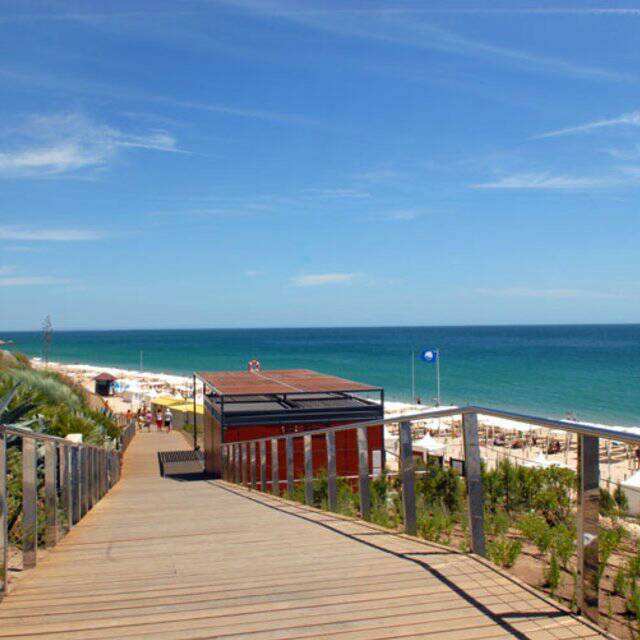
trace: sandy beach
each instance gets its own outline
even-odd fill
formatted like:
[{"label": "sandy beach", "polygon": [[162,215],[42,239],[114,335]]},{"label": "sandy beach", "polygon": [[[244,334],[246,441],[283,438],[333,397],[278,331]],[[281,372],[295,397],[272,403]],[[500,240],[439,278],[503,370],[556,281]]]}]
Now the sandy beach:
[{"label": "sandy beach", "polygon": [[[479,416],[480,438],[482,458],[490,468],[499,460],[507,458],[518,464],[541,467],[557,465],[575,469],[577,461],[577,438],[561,430],[552,430],[495,417]],[[48,368],[63,374],[93,393],[93,380],[99,373],[108,373],[116,378],[115,388],[116,394],[108,398],[109,407],[117,414],[152,404],[154,399],[167,396],[187,400],[193,398],[193,381],[191,377],[158,372],[140,371],[84,364],[65,364],[49,361]],[[424,455],[443,456],[447,460],[464,459],[461,432],[461,421],[459,415],[454,417],[419,420],[412,423],[415,451],[422,451]],[[601,440],[601,477],[603,486],[625,482],[637,469],[637,461],[631,447],[618,442]],[[385,416],[389,418],[406,416],[427,411],[434,406],[385,400]],[[385,448],[387,452],[387,466],[392,471],[397,469],[398,439],[398,424],[393,423],[385,426]],[[634,428],[611,425],[594,425],[624,432],[635,432]],[[32,359],[33,367],[44,368],[42,360]],[[201,387],[197,385],[197,403],[203,402]]]}]

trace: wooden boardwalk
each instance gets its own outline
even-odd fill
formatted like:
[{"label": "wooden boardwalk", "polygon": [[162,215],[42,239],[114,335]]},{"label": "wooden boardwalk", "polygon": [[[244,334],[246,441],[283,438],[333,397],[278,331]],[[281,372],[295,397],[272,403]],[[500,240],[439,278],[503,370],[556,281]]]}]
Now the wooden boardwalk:
[{"label": "wooden boardwalk", "polygon": [[137,434],[125,456],[123,479],[37,567],[21,579],[12,594],[0,604],[0,638],[81,639],[161,639],[250,638],[254,639],[333,638],[360,640],[400,638],[476,639],[515,638],[538,640],[605,637],[598,630],[483,562],[455,551],[383,532],[378,529],[215,481],[179,481],[158,476],[157,451],[187,448],[180,434]]}]

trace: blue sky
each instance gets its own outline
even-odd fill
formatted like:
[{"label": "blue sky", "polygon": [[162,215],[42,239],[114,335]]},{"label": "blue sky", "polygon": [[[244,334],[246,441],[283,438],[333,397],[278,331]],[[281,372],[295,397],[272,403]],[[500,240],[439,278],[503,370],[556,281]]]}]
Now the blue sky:
[{"label": "blue sky", "polygon": [[640,4],[603,2],[316,2],[277,0],[196,0],[113,3],[0,1],[0,330],[36,329],[48,313],[57,328],[193,327],[634,322],[639,320],[640,61],[637,52]]}]

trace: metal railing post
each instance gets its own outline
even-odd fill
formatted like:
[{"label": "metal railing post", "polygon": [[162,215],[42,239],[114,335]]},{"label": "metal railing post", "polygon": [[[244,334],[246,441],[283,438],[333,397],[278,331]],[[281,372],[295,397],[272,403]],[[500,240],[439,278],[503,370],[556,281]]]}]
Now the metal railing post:
[{"label": "metal railing post", "polygon": [[329,430],[326,435],[328,486],[327,484],[328,494],[328,507],[330,511],[337,512],[338,508],[337,493],[336,449],[336,445],[335,432]]},{"label": "metal railing post", "polygon": [[272,493],[277,496],[279,496],[279,443],[278,439],[271,439],[271,457],[272,479]]},{"label": "metal railing post", "polygon": [[250,488],[255,491],[256,488],[256,451],[255,442],[251,441],[249,444],[250,462]]},{"label": "metal railing post", "polygon": [[242,482],[243,486],[247,486],[248,482],[248,473],[247,466],[248,462],[247,457],[248,457],[247,452],[247,442],[242,442],[241,445],[242,478]]},{"label": "metal railing post", "polygon": [[90,482],[89,473],[90,469],[89,462],[89,449],[84,446],[79,447],[80,461],[80,467],[81,489],[80,493],[81,497],[81,505],[80,520],[89,511],[90,505]]},{"label": "metal railing post", "polygon": [[94,484],[94,464],[93,449],[90,447],[86,447],[84,452],[87,458],[87,472],[88,494],[88,510],[92,509],[95,503]]},{"label": "metal railing post", "polygon": [[23,498],[22,533],[23,565],[25,569],[35,567],[37,560],[37,454],[36,441],[31,438],[22,436]]},{"label": "metal railing post", "polygon": [[228,480],[228,464],[229,462],[227,452],[227,448],[225,444],[222,444],[221,447],[222,471],[222,479]]},{"label": "metal railing post", "polygon": [[234,480],[236,484],[240,484],[241,480],[241,471],[240,448],[240,444],[235,442],[234,447]]},{"label": "metal railing post", "polygon": [[72,526],[72,517],[71,508],[72,502],[70,468],[70,448],[66,445],[61,445],[58,450],[59,456],[59,471],[60,475],[59,479],[61,508],[66,521],[65,525],[67,530],[70,530]]},{"label": "metal railing post", "polygon": [[70,469],[71,499],[70,503],[71,521],[72,525],[76,524],[81,518],[81,459],[79,447],[70,447]]},{"label": "metal railing post", "polygon": [[106,452],[103,448],[99,451],[100,459],[100,483],[101,497],[104,497],[107,491],[107,473],[106,456]]},{"label": "metal railing post", "polygon": [[415,479],[411,429],[411,423],[408,421],[402,421],[400,425],[399,433],[400,437],[400,463],[402,482],[402,493],[404,524],[404,529],[407,534],[412,535],[417,535],[417,521],[415,487]]},{"label": "metal railing post", "polygon": [[98,452],[96,448],[92,447],[91,450],[92,479],[92,496],[93,498],[92,507],[96,505],[100,498],[99,493],[99,480],[98,457]]},{"label": "metal railing post", "polygon": [[3,595],[8,593],[8,539],[7,486],[7,457],[6,434],[3,430],[0,434],[0,600],[2,600]]},{"label": "metal railing post", "polygon": [[45,442],[45,546],[49,549],[57,544],[58,533],[57,528],[57,475],[56,444],[53,442]]},{"label": "metal railing post", "polygon": [[305,495],[305,504],[309,505],[313,505],[313,469],[312,446],[312,438],[311,434],[305,434],[303,437],[304,449]]},{"label": "metal railing post", "polygon": [[266,441],[260,441],[260,477],[261,491],[266,492],[267,490],[267,462]]},{"label": "metal railing post", "polygon": [[369,477],[369,467],[368,446],[367,431],[366,427],[360,427],[357,429],[358,461],[359,491],[360,503],[360,509],[361,517],[365,520],[370,520],[371,514],[371,503]]},{"label": "metal railing post", "polygon": [[598,533],[599,505],[599,438],[594,436],[580,434],[578,438],[578,486],[577,511],[578,601],[578,606],[581,613],[594,622],[598,622],[599,600],[598,570],[599,566]]},{"label": "metal railing post", "polygon": [[471,550],[476,554],[484,557],[486,555],[484,525],[483,494],[481,474],[481,465],[478,432],[478,426],[477,413],[464,413],[462,421],[462,426],[465,460],[466,484],[467,490],[469,517],[469,528],[471,536]]},{"label": "metal railing post", "polygon": [[294,466],[293,443],[293,436],[288,436],[285,441],[286,443],[286,460],[287,482],[287,489],[289,498],[293,498],[294,492]]}]

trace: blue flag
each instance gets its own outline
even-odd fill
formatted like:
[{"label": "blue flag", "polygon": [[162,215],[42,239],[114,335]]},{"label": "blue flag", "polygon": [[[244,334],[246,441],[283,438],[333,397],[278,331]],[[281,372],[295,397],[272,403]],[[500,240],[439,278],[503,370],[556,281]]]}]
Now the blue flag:
[{"label": "blue flag", "polygon": [[437,361],[439,353],[437,349],[428,349],[430,350],[425,350],[421,353],[421,357],[425,362],[430,363],[434,363]]}]

